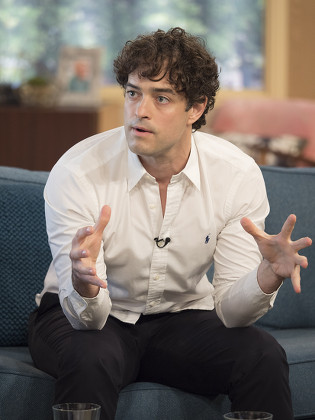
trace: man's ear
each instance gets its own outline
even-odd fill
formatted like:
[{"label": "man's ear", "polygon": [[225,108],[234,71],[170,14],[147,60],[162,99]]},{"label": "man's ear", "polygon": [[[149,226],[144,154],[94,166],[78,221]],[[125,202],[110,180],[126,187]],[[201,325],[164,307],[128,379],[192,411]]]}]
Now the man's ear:
[{"label": "man's ear", "polygon": [[204,111],[207,104],[207,98],[205,97],[203,102],[201,103],[196,102],[196,103],[191,106],[188,110],[189,116],[189,123],[192,124],[199,119],[202,115]]}]

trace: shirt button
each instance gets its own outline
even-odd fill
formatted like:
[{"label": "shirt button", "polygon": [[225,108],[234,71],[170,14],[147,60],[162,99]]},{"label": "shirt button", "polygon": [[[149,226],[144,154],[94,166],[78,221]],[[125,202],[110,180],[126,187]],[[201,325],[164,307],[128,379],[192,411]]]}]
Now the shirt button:
[{"label": "shirt button", "polygon": [[149,207],[151,210],[155,209],[156,205],[155,207],[155,204],[150,204]]},{"label": "shirt button", "polygon": [[155,274],[153,278],[155,280],[159,280],[160,276],[157,274]]},{"label": "shirt button", "polygon": [[148,306],[151,308],[156,305],[156,301],[151,301],[153,302],[150,302]]}]

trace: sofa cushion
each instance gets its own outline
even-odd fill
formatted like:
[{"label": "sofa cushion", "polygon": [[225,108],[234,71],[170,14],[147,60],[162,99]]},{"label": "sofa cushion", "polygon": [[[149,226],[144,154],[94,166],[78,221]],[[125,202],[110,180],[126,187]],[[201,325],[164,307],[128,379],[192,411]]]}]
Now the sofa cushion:
[{"label": "sofa cushion", "polygon": [[[222,418],[222,413],[230,411],[230,403],[227,397],[222,395],[213,399],[191,394],[159,384],[139,382],[131,384],[122,390],[120,394],[116,420],[160,419],[169,418],[176,420],[191,419],[205,420],[207,419],[218,420]],[[29,418],[36,420],[49,419],[54,392],[54,378],[35,368],[28,350],[25,346],[12,348],[0,348],[0,401],[5,401],[3,415],[5,419],[23,420]],[[296,419],[314,419],[315,413],[315,404],[313,388],[313,379],[315,375],[315,329],[287,329],[281,330],[267,329],[279,342],[285,348],[290,366],[290,386],[292,391],[293,405]],[[24,406],[24,412],[19,408]],[[15,404],[18,399],[19,404]]]},{"label": "sofa cushion", "polygon": [[290,368],[290,385],[292,396],[292,402],[296,419],[315,419],[315,413],[314,383],[315,373],[315,328],[299,328],[297,329],[274,329],[268,330],[277,340],[283,347],[286,351],[287,356]]},{"label": "sofa cushion", "polygon": [[163,385],[154,383],[139,382],[129,385],[120,392],[119,401],[115,420],[134,420],[145,419],[158,420],[162,419],[183,420],[189,420],[193,419],[204,420],[222,420],[222,413],[230,411],[231,405],[227,396],[221,395],[211,399],[198,395],[189,393]]},{"label": "sofa cushion", "polygon": [[[218,420],[222,418],[222,413],[230,410],[230,402],[226,396],[219,396],[212,399],[184,392],[164,385],[153,383],[140,382],[131,384],[121,391],[115,420],[161,419],[186,420],[196,419],[201,420]],[[1,411],[1,419],[23,420],[27,419],[38,420],[48,420],[52,413],[51,407],[53,403],[55,378],[35,368],[32,362],[30,354],[26,347],[11,348],[0,348],[0,400],[6,402],[4,411]],[[20,406],[24,407],[22,411]]]},{"label": "sofa cushion", "polygon": [[0,241],[1,291],[2,301],[0,307],[0,346],[27,345],[27,327],[28,315],[35,307],[34,295],[42,289],[45,275],[51,259],[51,255],[46,236],[43,193],[43,189],[48,174],[44,172],[37,172],[11,168],[0,167],[0,210],[1,218]]},{"label": "sofa cushion", "polygon": [[[270,234],[275,234],[279,232],[288,215],[292,213],[296,214],[297,218],[297,222],[292,237],[294,239],[301,237],[308,236],[315,240],[315,196],[314,192],[315,180],[315,168],[293,168],[263,167],[262,170],[265,181],[271,209],[269,215],[266,220],[266,232]],[[301,269],[301,283],[302,291],[299,295],[294,292],[290,280],[286,280],[282,286],[279,292],[275,302],[274,308],[258,321],[259,324],[269,327],[284,328],[315,327],[315,307],[314,303],[315,289],[314,269],[315,263],[314,245],[300,252],[307,257],[309,261],[308,270]]]},{"label": "sofa cushion", "polygon": [[23,420],[27,419],[38,420],[48,420],[52,418],[52,411],[51,407],[53,403],[55,379],[34,367],[27,347],[17,347],[15,348],[0,348],[0,401],[4,403],[0,405],[1,419],[14,420]]}]

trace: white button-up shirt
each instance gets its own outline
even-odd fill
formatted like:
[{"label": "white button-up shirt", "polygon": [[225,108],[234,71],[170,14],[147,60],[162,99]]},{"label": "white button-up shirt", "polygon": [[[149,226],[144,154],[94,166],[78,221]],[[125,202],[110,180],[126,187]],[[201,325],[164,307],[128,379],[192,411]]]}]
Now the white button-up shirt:
[{"label": "white button-up shirt", "polygon": [[[227,141],[201,132],[192,133],[191,153],[183,171],[173,176],[167,190],[167,200],[164,218],[162,214],[158,183],[142,166],[138,157],[129,150],[122,127],[89,138],[75,145],[59,160],[51,172],[44,193],[46,208],[47,229],[53,260],[46,277],[43,291],[36,298],[38,304],[45,291],[58,293],[65,314],[75,329],[99,329],[103,327],[109,314],[125,322],[135,323],[141,314],[153,314],[163,312],[173,312],[189,309],[217,310],[218,315],[227,326],[249,325],[266,312],[273,304],[276,293],[268,295],[262,292],[257,281],[257,267],[262,259],[254,239],[240,226],[240,218],[247,216],[262,229],[269,209],[263,178],[260,170],[253,160]],[[71,279],[71,263],[69,255],[72,240],[79,228],[96,224],[101,207],[106,204],[111,207],[111,218],[105,230],[96,268],[98,276],[107,281],[108,289],[101,289],[96,298],[83,298],[74,290]],[[208,281],[206,274],[213,261],[215,270],[212,283]],[[163,247],[158,247],[154,238],[164,239],[168,237],[171,241]]]}]

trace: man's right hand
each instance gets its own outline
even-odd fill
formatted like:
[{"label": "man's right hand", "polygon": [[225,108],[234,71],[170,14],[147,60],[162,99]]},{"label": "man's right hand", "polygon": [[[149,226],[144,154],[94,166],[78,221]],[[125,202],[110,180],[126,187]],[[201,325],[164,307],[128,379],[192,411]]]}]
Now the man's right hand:
[{"label": "man's right hand", "polygon": [[74,288],[81,296],[91,298],[95,297],[99,292],[100,287],[105,288],[107,287],[107,283],[99,278],[96,273],[96,261],[99,254],[103,232],[109,221],[111,214],[111,210],[109,206],[106,205],[102,207],[99,218],[94,226],[85,227],[78,230],[72,242],[72,247],[70,253],[70,258],[72,262],[72,282]]}]

